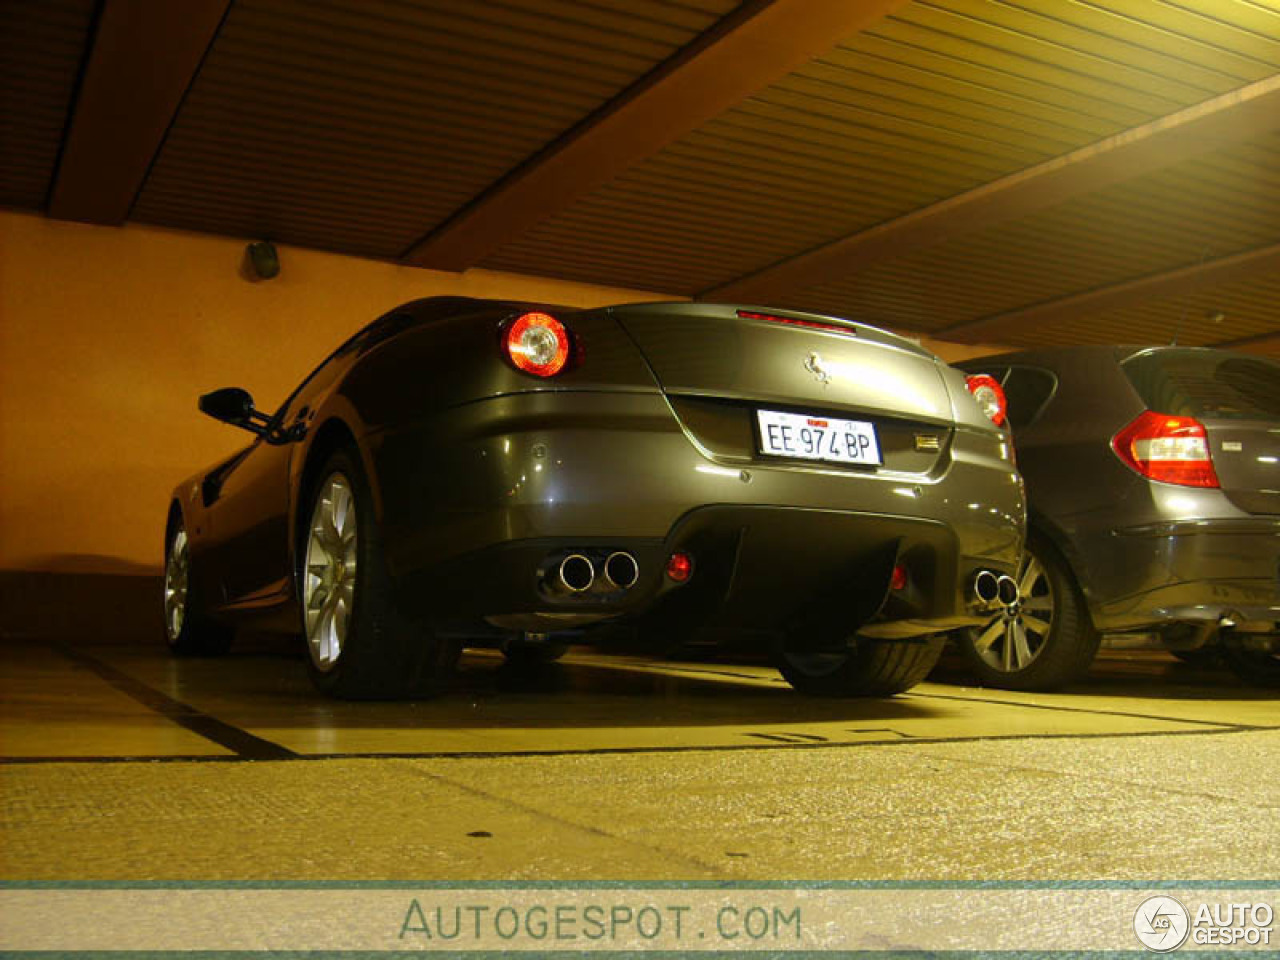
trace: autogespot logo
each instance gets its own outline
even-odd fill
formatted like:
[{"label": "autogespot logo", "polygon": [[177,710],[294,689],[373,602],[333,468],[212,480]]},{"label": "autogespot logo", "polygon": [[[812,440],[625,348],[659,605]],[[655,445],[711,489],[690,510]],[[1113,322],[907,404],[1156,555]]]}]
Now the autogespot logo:
[{"label": "autogespot logo", "polygon": [[1190,915],[1181,902],[1167,895],[1158,895],[1147,898],[1137,909],[1134,916],[1134,929],[1138,939],[1148,949],[1155,952],[1170,952],[1181,946],[1187,939],[1190,928]]}]

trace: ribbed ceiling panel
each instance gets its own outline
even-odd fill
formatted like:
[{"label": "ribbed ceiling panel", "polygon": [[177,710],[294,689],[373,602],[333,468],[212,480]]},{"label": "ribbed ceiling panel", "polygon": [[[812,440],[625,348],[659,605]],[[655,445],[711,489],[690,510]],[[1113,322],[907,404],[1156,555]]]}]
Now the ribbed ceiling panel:
[{"label": "ribbed ceiling panel", "polygon": [[236,0],[181,109],[132,212],[132,218],[166,225],[252,236],[375,256],[394,257],[517,165],[696,37],[735,5],[734,0],[485,0]]},{"label": "ribbed ceiling panel", "polygon": [[1014,0],[919,0],[637,166],[489,258],[484,266],[692,294],[1262,78],[1280,70],[1280,15],[1248,0],[1210,0],[1173,6],[1145,0]]},{"label": "ribbed ceiling panel", "polygon": [[1096,316],[1083,316],[1073,321],[1020,334],[1016,331],[1001,340],[1011,344],[1061,345],[1085,343],[1169,343],[1176,337],[1177,342],[1188,345],[1215,344],[1277,332],[1274,307],[1280,300],[1280,275],[1272,275],[1207,288],[1189,294],[1150,301],[1141,305]]},{"label": "ribbed ceiling panel", "polygon": [[1280,240],[1280,171],[1274,160],[1280,153],[1280,133],[1162,170],[1141,179],[1118,185],[1013,223],[942,242],[835,283],[800,293],[796,299],[805,306],[823,311],[891,322],[902,328],[929,331],[1075,293],[1196,264]]},{"label": "ribbed ceiling panel", "polygon": [[39,209],[45,205],[82,60],[95,4],[93,0],[0,0],[0,205]]},{"label": "ribbed ceiling panel", "polygon": [[[1279,73],[1280,0],[914,0],[890,16],[635,165],[486,259],[481,266],[665,292],[695,294]],[[236,0],[185,99],[132,210],[133,219],[393,259],[655,66],[673,56],[738,4],[731,0]],[[1280,133],[1256,138],[1074,198],[1020,219],[976,226],[821,286],[779,294],[786,303],[943,336],[950,327],[1280,242]],[[0,0],[0,204],[38,208],[45,203],[90,29],[96,0]],[[1277,330],[1277,279],[1261,277],[1065,323],[984,332],[984,339],[1026,344],[1163,339],[1171,318],[1183,317],[1185,343],[1230,340]],[[1204,316],[1224,315],[1201,333]]]}]

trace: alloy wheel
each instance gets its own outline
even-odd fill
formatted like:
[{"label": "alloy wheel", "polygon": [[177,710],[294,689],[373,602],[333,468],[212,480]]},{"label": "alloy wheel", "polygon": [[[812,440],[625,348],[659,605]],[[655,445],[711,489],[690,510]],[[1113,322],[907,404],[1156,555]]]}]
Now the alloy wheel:
[{"label": "alloy wheel", "polygon": [[357,529],[356,506],[351,482],[342,472],[336,472],[329,475],[317,493],[311,515],[305,556],[303,600],[306,636],[312,661],[318,670],[326,673],[338,663],[347,639],[355,594],[357,555]]},{"label": "alloy wheel", "polygon": [[1039,657],[1046,647],[1053,626],[1055,602],[1054,589],[1043,565],[1029,550],[1025,550],[1016,578],[1019,595],[1015,603],[1003,609],[984,626],[974,631],[973,648],[987,665],[1001,673],[1016,673],[1024,670]]},{"label": "alloy wheel", "polygon": [[167,635],[171,644],[178,642],[186,615],[189,571],[189,553],[187,536],[183,527],[179,526],[172,540],[165,567],[164,584],[164,610]]}]

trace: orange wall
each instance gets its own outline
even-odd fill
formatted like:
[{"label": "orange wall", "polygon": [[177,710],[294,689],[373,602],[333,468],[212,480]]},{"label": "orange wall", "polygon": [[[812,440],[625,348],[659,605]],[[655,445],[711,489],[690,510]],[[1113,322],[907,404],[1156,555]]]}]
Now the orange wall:
[{"label": "orange wall", "polygon": [[198,394],[224,385],[244,385],[265,409],[273,409],[291,388],[350,333],[398,303],[419,297],[448,294],[540,300],[582,306],[663,298],[660,294],[473,270],[462,276],[289,247],[280,247],[281,273],[268,282],[242,275],[245,241],[131,225],[120,228],[95,227],[0,211],[0,569],[154,572],[161,566],[163,523],[169,492],[185,476],[244,445],[249,435],[199,415],[195,405]]},{"label": "orange wall", "polygon": [[[441,294],[528,299],[584,306],[662,298],[662,294],[475,270],[456,275],[290,247],[280,247],[281,275],[270,281],[251,279],[244,271],[245,241],[134,225],[107,228],[49,220],[39,216],[0,211],[0,569],[152,573],[161,566],[163,522],[168,494],[179,480],[243,445],[247,435],[197,414],[197,395],[224,385],[245,386],[265,409],[272,409],[320,359],[354,330],[401,301]],[[975,349],[925,341],[949,360],[972,354]]]}]

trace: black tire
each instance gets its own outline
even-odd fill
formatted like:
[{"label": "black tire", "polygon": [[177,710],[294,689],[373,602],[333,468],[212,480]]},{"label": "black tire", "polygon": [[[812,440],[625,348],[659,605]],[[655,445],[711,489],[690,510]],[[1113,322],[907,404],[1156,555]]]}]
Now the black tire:
[{"label": "black tire", "polygon": [[[441,691],[453,674],[459,654],[458,644],[436,636],[430,627],[407,617],[394,601],[392,581],[386,569],[381,535],[373,509],[373,497],[357,452],[341,448],[329,456],[302,499],[299,552],[299,593],[301,598],[303,635],[308,650],[308,668],[313,684],[325,695],[352,700],[383,700],[433,696]],[[324,579],[307,568],[309,544],[318,538],[312,527],[326,493],[335,491],[334,480],[345,481],[355,522],[350,549],[355,557],[355,574],[344,581],[343,594],[349,603],[342,615],[344,633],[336,650],[316,639],[322,635],[326,594],[322,590]],[[334,607],[332,623],[336,637],[339,602]],[[349,565],[338,569],[340,578],[349,575]]]},{"label": "black tire", "polygon": [[219,656],[229,652],[234,636],[234,628],[210,618],[204,598],[200,594],[200,580],[193,576],[193,564],[187,544],[184,520],[176,508],[166,536],[165,567],[163,582],[165,637],[169,650],[177,656]]},{"label": "black tire", "polygon": [[568,650],[569,644],[550,640],[538,641],[529,641],[521,637],[511,637],[502,644],[501,650],[508,663],[521,668],[533,668],[559,661]]},{"label": "black tire", "polygon": [[1224,638],[1221,650],[1223,658],[1230,669],[1245,682],[1254,686],[1270,688],[1280,687],[1280,654],[1273,649],[1255,648],[1248,637],[1232,637]]},{"label": "black tire", "polygon": [[[983,626],[956,631],[954,639],[970,668],[983,686],[1024,691],[1048,691],[1062,688],[1086,674],[1102,639],[1093,626],[1085,600],[1067,563],[1047,539],[1033,532],[1029,535],[1016,579],[1023,594],[1016,609],[997,613]],[[1022,650],[1015,637],[1018,630],[1022,632]],[[1047,629],[1037,629],[1033,624],[1047,624]]]},{"label": "black tire", "polygon": [[854,637],[839,649],[823,649],[805,650],[792,640],[784,639],[775,656],[776,665],[783,676],[796,690],[807,695],[827,697],[885,697],[906,691],[925,679],[940,657],[945,645],[944,637],[931,637],[925,640],[893,641]]}]

